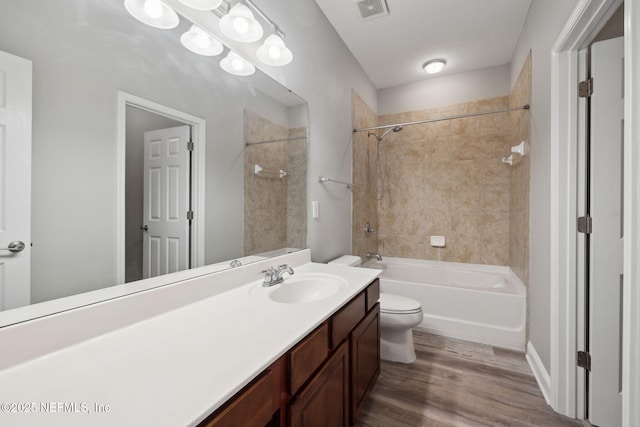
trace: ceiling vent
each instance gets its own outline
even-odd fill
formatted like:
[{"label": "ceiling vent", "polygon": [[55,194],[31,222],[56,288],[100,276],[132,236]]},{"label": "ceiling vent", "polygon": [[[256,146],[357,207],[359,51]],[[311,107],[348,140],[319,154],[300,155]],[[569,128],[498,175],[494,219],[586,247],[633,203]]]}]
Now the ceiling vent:
[{"label": "ceiling vent", "polygon": [[354,0],[358,7],[361,19],[366,21],[367,20],[389,15],[388,4],[387,6],[386,0]]}]

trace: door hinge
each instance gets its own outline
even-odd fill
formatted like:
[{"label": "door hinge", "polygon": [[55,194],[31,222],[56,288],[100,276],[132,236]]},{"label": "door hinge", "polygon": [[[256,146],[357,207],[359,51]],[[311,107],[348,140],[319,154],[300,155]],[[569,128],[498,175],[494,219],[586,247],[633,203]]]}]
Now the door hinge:
[{"label": "door hinge", "polygon": [[586,216],[580,217],[577,220],[577,224],[578,232],[586,234],[591,234],[593,230],[592,217],[591,217],[587,215]]},{"label": "door hinge", "polygon": [[194,218],[194,212],[192,210],[188,210],[190,211],[187,211],[187,220],[193,220]]},{"label": "door hinge", "polygon": [[589,353],[584,351],[578,351],[577,354],[577,366],[585,369],[589,371],[591,371],[591,357]]},{"label": "door hinge", "polygon": [[194,143],[190,141],[188,142],[187,143],[187,150],[189,151],[193,151],[194,149]]},{"label": "door hinge", "polygon": [[579,93],[579,97],[584,98],[590,97],[593,93],[593,78],[590,78],[586,80],[579,83],[578,87]]}]

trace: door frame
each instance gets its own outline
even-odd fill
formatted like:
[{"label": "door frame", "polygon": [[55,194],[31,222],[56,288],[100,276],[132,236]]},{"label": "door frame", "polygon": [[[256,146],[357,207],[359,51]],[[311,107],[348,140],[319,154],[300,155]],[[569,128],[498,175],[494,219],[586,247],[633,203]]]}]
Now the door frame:
[{"label": "door frame", "polygon": [[[580,0],[552,48],[551,58],[551,201],[550,302],[551,306],[550,333],[550,404],[557,412],[572,417],[578,417],[578,403],[584,395],[584,387],[579,385],[576,363],[578,314],[577,299],[577,190],[579,131],[577,83],[579,79],[578,52],[622,2],[622,0]],[[640,398],[640,288],[640,271],[634,263],[640,256],[640,150],[638,146],[640,129],[640,67],[640,5],[629,0],[625,5],[624,21],[625,29],[625,85],[627,96],[625,100],[624,218],[625,238],[624,246],[623,317],[623,425],[638,425],[640,421],[640,409],[634,406]]]},{"label": "door frame", "polygon": [[117,91],[117,123],[116,176],[116,285],[125,283],[125,197],[126,133],[126,107],[130,106],[170,118],[191,126],[192,141],[194,145],[192,156],[192,208],[194,212],[191,241],[192,268],[204,265],[205,223],[205,196],[206,120],[123,91]]}]

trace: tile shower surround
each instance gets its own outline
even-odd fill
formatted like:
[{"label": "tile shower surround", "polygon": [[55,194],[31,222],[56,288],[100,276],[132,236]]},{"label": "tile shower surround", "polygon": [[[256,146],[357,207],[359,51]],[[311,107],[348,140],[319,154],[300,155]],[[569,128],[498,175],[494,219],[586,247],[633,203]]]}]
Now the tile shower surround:
[{"label": "tile shower surround", "polygon": [[[245,203],[244,216],[243,250],[244,256],[286,247],[306,248],[306,139],[246,146],[244,152],[244,199]],[[306,137],[306,128],[288,129],[245,109],[244,126],[245,141],[253,142],[287,138],[297,136]],[[274,174],[259,176],[254,173],[254,164],[258,164],[266,170],[276,171],[283,170],[287,172],[287,177],[280,179]]]},{"label": "tile shower surround", "polygon": [[[353,139],[353,178],[355,185],[353,199],[353,253],[363,256],[367,251],[379,252],[385,256],[511,266],[524,283],[528,282],[529,215],[529,158],[517,159],[512,168],[500,160],[523,139],[529,140],[529,114],[525,110],[404,127],[401,132],[388,134],[380,146],[385,180],[385,198],[376,202],[371,196],[369,182],[375,171],[375,137],[367,138],[367,132],[355,133]],[[528,103],[530,82],[530,58],[527,58],[511,95],[431,109],[377,116],[355,92],[352,97],[352,116],[354,128],[367,127],[507,108]],[[430,235],[444,235],[447,239],[446,248],[434,248],[429,245]],[[368,220],[379,232],[373,239],[365,239],[363,227]]]}]

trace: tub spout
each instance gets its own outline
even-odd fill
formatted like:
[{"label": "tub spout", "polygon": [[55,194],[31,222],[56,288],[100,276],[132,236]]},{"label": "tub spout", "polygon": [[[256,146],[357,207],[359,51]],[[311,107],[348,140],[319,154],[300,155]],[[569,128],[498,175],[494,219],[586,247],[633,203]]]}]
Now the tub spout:
[{"label": "tub spout", "polygon": [[366,253],[366,256],[368,259],[375,258],[379,261],[383,260],[382,259],[382,256],[378,253],[368,253],[370,252]]}]

